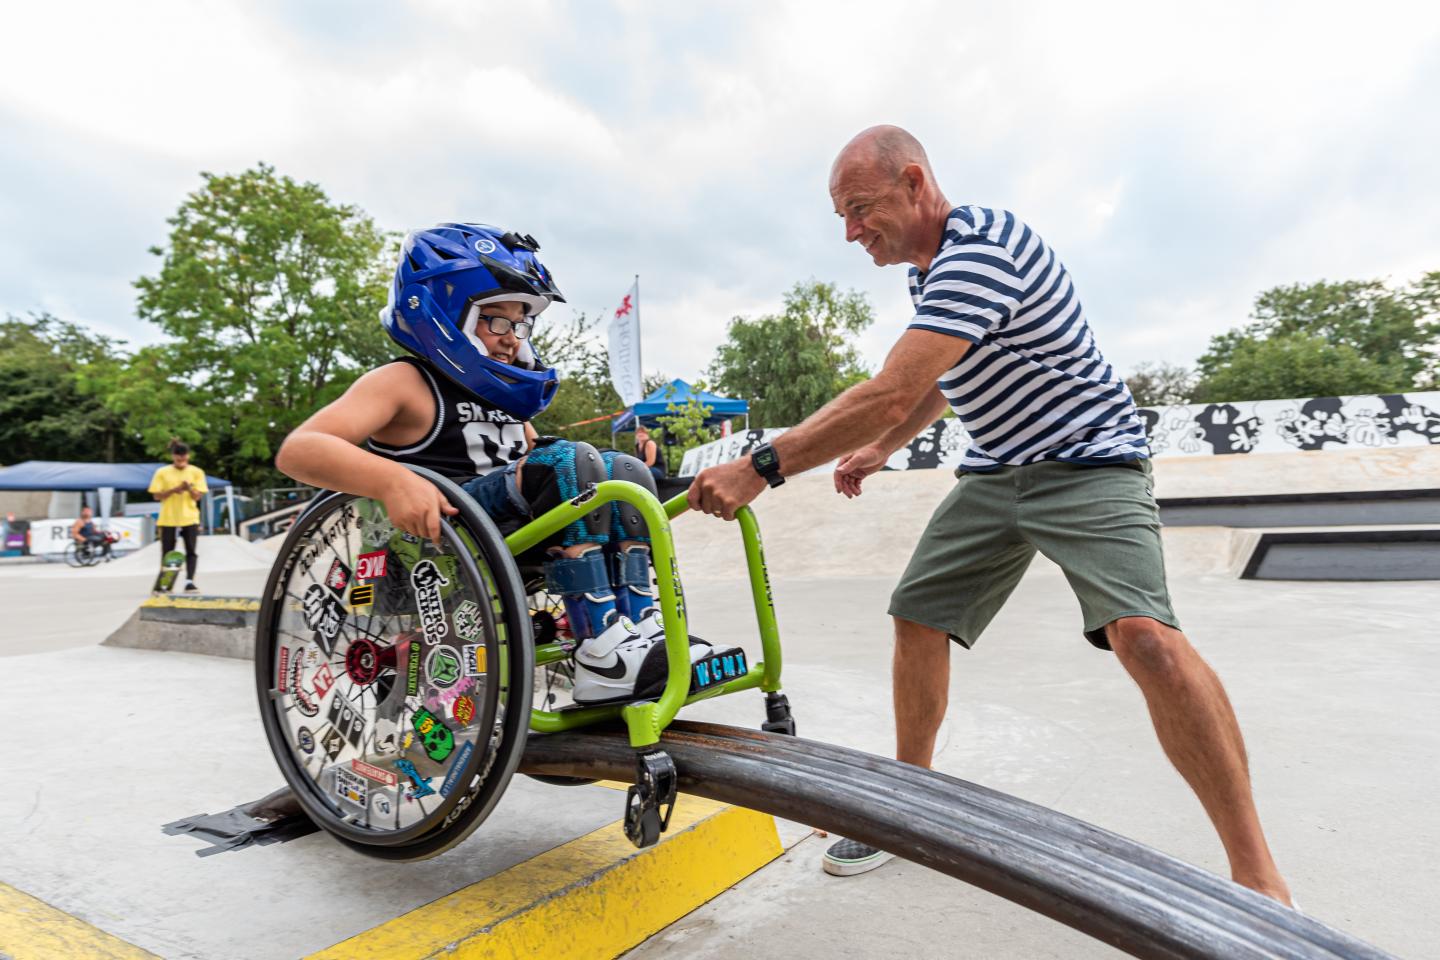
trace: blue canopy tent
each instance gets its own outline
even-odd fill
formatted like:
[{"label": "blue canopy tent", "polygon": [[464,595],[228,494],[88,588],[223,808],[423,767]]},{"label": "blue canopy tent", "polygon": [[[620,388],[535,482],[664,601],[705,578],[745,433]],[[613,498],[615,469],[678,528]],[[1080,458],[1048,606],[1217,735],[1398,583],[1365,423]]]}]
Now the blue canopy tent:
[{"label": "blue canopy tent", "polygon": [[722,422],[736,416],[748,416],[748,402],[719,396],[702,390],[697,390],[681,379],[676,379],[669,384],[657,389],[625,412],[612,423],[612,434],[634,430],[637,422],[649,428],[658,426],[658,417],[668,414],[670,405],[682,405],[693,397],[711,411],[705,422],[707,426],[716,426]]},{"label": "blue canopy tent", "polygon": [[[106,487],[124,491],[147,491],[154,471],[165,464],[159,463],[92,463],[41,461],[28,461],[8,467],[0,467],[0,491],[93,491]],[[206,474],[207,485],[213,490],[231,486],[230,481]]]},{"label": "blue canopy tent", "polygon": [[[94,505],[100,506],[100,516],[109,515],[108,495],[102,495],[101,491],[147,492],[154,473],[164,463],[94,463],[47,461],[27,461],[8,467],[0,467],[0,491],[52,491],[81,492],[94,495]],[[229,495],[233,486],[230,481],[206,474],[206,481],[209,488],[203,522],[208,526],[213,515],[211,499],[215,491],[225,489]],[[230,516],[234,516],[233,500],[230,500]]]}]

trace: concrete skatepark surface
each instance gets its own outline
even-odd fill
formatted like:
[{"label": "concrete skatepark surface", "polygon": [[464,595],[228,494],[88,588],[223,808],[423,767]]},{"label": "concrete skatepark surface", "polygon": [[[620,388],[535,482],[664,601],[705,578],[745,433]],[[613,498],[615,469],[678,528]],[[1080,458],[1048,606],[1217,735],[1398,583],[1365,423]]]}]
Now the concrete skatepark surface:
[{"label": "concrete skatepark surface", "polygon": [[[518,777],[495,817],[458,849],[428,864],[388,865],[349,853],[323,835],[201,859],[192,840],[161,835],[161,823],[257,798],[282,782],[259,729],[248,662],[97,646],[145,597],[154,568],[126,576],[37,576],[32,566],[0,567],[0,674],[7,680],[0,715],[13,731],[73,723],[69,739],[23,756],[24,777],[0,796],[0,879],[163,957],[284,957],[316,949],[467,884],[471,879],[617,818],[619,797],[606,788],[551,788]],[[1282,870],[1310,914],[1406,958],[1434,954],[1432,906],[1440,885],[1434,854],[1440,835],[1440,761],[1434,583],[1284,583],[1234,580],[1194,536],[1182,557],[1174,530],[1166,534],[1172,592],[1185,630],[1225,681],[1247,739],[1261,815]],[[1138,693],[1111,655],[1092,649],[1079,634],[1079,609],[1057,568],[1040,559],[975,650],[952,654],[951,704],[936,767],[1102,825],[1223,875],[1224,857],[1203,811],[1159,750]],[[858,502],[827,494],[828,477],[800,478],[757,502],[786,654],[785,685],[803,735],[886,754],[893,750],[886,599],[920,524],[953,480],[937,471],[878,475]],[[965,885],[898,860],[862,878],[835,879],[818,870],[826,840],[815,837],[631,952],[633,957],[751,958],[759,949],[792,956],[1062,958],[1116,956],[1112,949]],[[694,633],[757,647],[737,532],[719,521],[687,514],[674,525]],[[1325,481],[1419,486],[1435,460],[1335,463],[1334,476],[1316,478],[1312,454],[1305,465],[1270,468],[1330,490]],[[761,717],[760,696],[742,694],[690,707],[683,716],[755,726]],[[206,592],[257,596],[267,565],[207,574],[203,541],[199,579]],[[1157,495],[1209,496],[1215,485],[1167,475],[1157,461]],[[539,835],[526,815],[537,806],[554,812],[554,835]]]}]

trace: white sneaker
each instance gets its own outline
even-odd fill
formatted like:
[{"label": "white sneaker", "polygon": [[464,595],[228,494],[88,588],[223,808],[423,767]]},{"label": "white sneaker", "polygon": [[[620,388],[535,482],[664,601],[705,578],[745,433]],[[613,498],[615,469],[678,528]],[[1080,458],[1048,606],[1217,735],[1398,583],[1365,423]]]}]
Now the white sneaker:
[{"label": "white sneaker", "polygon": [[666,661],[663,642],[641,636],[633,622],[621,615],[601,634],[582,642],[573,654],[576,666],[573,698],[576,703],[592,704],[634,700],[657,696],[664,686]]},{"label": "white sneaker", "polygon": [[[695,694],[708,687],[714,686],[743,675],[748,671],[744,651],[736,646],[718,646],[693,635],[689,638],[689,656],[691,671],[690,693]],[[634,626],[646,652],[645,676],[638,689],[646,692],[644,696],[657,697],[663,692],[668,669],[668,660],[664,651],[665,638],[663,621],[658,606],[648,611]],[[650,684],[652,668],[654,672],[654,684]]]}]

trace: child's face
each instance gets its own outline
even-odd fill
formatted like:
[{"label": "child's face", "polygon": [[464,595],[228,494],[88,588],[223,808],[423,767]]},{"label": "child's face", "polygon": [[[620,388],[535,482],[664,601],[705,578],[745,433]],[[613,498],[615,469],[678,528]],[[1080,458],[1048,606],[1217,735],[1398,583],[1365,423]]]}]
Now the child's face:
[{"label": "child's face", "polygon": [[521,341],[515,337],[513,327],[502,334],[492,333],[483,317],[503,317],[513,323],[523,321],[526,317],[524,305],[517,301],[502,301],[481,305],[480,310],[481,318],[476,325],[475,334],[484,344],[491,358],[497,361],[514,365]]}]

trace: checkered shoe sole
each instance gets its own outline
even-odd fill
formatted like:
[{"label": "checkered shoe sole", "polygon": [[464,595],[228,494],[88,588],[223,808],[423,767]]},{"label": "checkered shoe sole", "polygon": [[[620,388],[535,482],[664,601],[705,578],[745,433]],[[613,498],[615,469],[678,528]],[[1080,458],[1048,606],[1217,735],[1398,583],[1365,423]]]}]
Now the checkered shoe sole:
[{"label": "checkered shoe sole", "polygon": [[892,859],[894,855],[890,853],[853,840],[840,839],[828,848],[823,858],[822,864],[825,872],[834,876],[851,876],[861,874],[877,868]]}]

